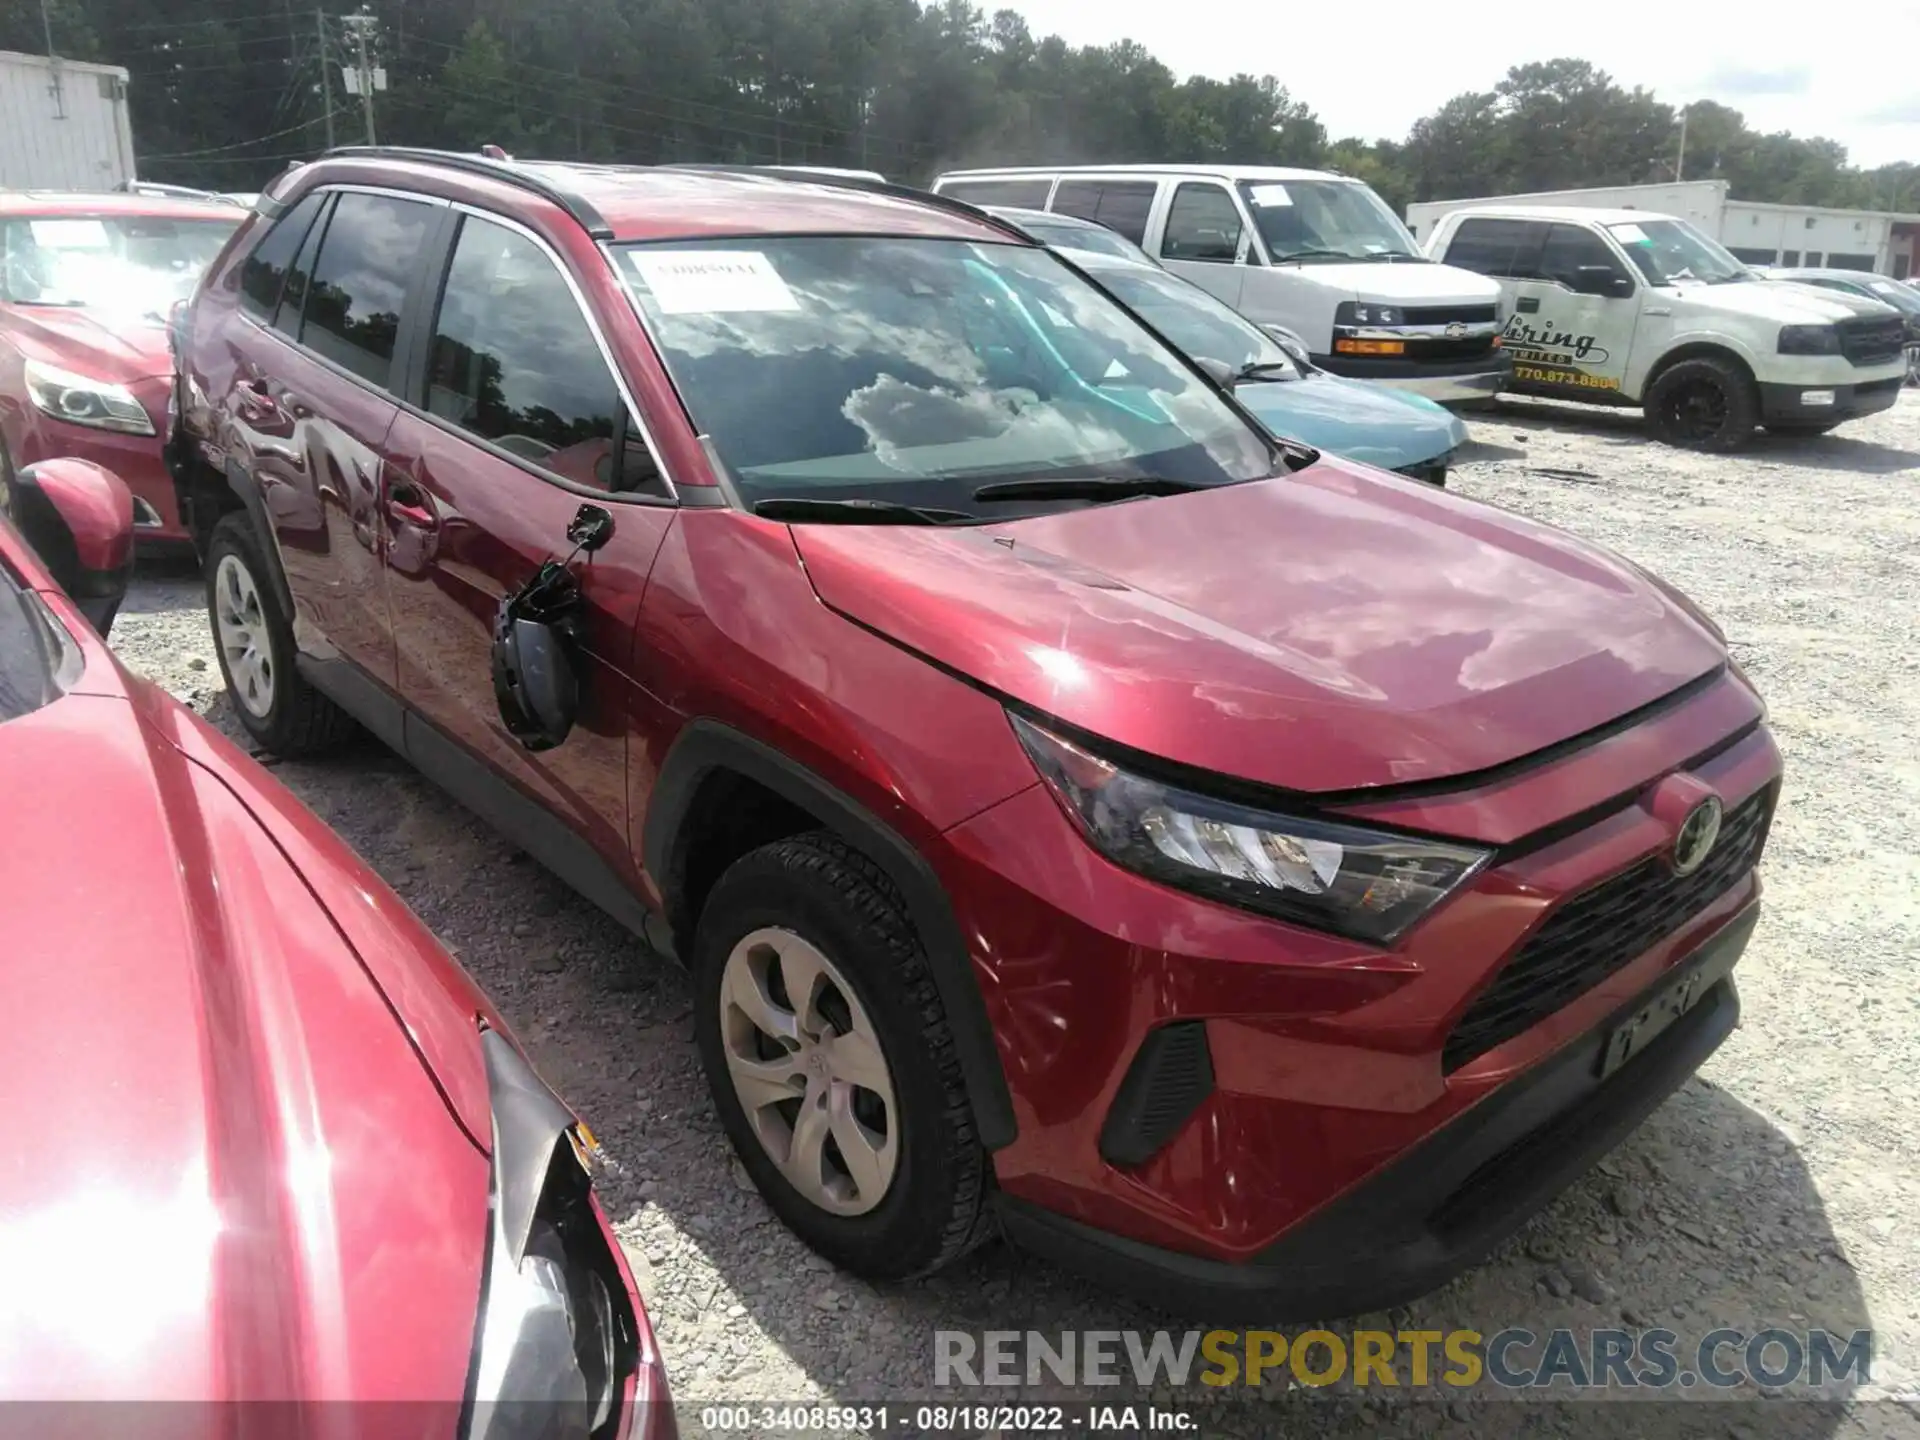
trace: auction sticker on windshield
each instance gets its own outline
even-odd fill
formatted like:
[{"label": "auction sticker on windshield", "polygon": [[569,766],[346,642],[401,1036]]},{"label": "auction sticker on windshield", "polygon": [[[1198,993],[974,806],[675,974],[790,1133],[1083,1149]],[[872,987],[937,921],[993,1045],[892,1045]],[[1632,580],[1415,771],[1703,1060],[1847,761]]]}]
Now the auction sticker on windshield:
[{"label": "auction sticker on windshield", "polygon": [[1277,183],[1253,185],[1248,192],[1254,205],[1262,208],[1288,206],[1293,203],[1285,186]]},{"label": "auction sticker on windshield", "polygon": [[1639,244],[1648,243],[1648,235],[1636,224],[1619,224],[1609,227],[1611,232],[1621,244]]},{"label": "auction sticker on windshield", "polygon": [[33,220],[28,223],[35,245],[56,249],[110,249],[110,238],[103,221],[92,218],[55,218]]},{"label": "auction sticker on windshield", "polygon": [[704,250],[628,250],[630,263],[650,290],[657,309],[664,314],[707,314],[737,312],[798,311],[798,301],[763,252]]}]

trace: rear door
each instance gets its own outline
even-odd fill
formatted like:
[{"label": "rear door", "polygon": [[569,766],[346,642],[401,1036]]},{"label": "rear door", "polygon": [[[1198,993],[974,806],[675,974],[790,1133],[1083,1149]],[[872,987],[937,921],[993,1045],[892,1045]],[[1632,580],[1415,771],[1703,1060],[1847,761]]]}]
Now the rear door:
[{"label": "rear door", "polygon": [[398,409],[390,391],[405,359],[398,347],[417,290],[417,269],[446,207],[425,200],[351,189],[307,197],[281,224],[308,216],[295,258],[276,284],[279,229],[267,236],[242,270],[242,293],[256,324],[235,326],[233,390],[224,405],[242,439],[242,463],[255,479],[293,595],[297,641],[310,658],[347,660],[390,695],[398,685],[387,604],[378,505],[384,469],[382,448]]},{"label": "rear door", "polygon": [[[636,875],[627,838],[627,739],[639,693],[628,673],[638,611],[650,568],[675,515],[671,494],[602,341],[559,257],[538,237],[514,223],[462,209],[423,335],[403,410],[387,445],[394,462],[383,505],[399,684],[408,709],[406,749],[416,762],[498,823],[522,824],[465,783],[460,756],[478,764],[589,844],[626,884]],[[530,753],[504,729],[492,686],[491,649],[494,622],[502,600],[547,561],[568,555],[568,523],[589,502],[614,514],[614,534],[604,548],[572,565],[585,600],[583,702],[574,731],[557,749]],[[611,441],[621,406],[627,406],[629,446],[622,491],[615,492]],[[540,858],[577,877],[577,867],[550,845]]]}]

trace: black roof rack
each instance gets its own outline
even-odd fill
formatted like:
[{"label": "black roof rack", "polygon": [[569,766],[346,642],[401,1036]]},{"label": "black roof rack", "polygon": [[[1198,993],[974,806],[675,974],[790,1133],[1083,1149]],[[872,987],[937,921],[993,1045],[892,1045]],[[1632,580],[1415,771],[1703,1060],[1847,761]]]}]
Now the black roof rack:
[{"label": "black roof rack", "polygon": [[369,159],[410,161],[452,169],[501,181],[542,197],[562,209],[596,240],[612,240],[614,233],[612,226],[590,202],[521,165],[476,154],[421,148],[389,146],[342,146],[324,152],[320,159]]},{"label": "black roof rack", "polygon": [[664,165],[656,168],[675,171],[729,175],[758,175],[791,182],[842,188],[908,200],[972,219],[1028,243],[1034,243],[1031,236],[1015,224],[962,200],[894,182],[872,180],[857,176],[832,174],[797,167],[686,163]]}]

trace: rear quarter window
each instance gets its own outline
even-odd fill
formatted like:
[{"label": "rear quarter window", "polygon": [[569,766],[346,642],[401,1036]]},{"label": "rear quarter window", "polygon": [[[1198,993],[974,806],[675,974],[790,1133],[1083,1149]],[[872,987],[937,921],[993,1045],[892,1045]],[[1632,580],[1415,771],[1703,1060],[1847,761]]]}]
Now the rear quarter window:
[{"label": "rear quarter window", "polygon": [[241,265],[240,278],[241,305],[247,312],[264,321],[271,323],[284,289],[288,270],[326,198],[321,193],[311,193],[267,227]]}]

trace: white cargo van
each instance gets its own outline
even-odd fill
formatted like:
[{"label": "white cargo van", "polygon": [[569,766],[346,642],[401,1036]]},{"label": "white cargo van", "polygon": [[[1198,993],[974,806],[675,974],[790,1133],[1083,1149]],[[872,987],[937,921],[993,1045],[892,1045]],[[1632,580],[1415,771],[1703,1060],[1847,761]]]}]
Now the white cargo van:
[{"label": "white cargo van", "polygon": [[1498,346],[1500,287],[1484,277],[1429,262],[1399,219],[1364,182],[1327,172],[1277,167],[1174,165],[955,170],[936,179],[935,192],[980,205],[1049,210],[1100,222],[1144,248],[1154,259],[1225,301],[1256,323],[1284,326],[1306,341],[1315,363],[1336,374],[1379,381],[1451,404],[1487,399],[1504,387],[1508,365]]},{"label": "white cargo van", "polygon": [[1431,258],[1497,278],[1505,298],[1504,348],[1513,356],[1513,391],[1642,408],[1659,437],[1689,448],[1726,450],[1747,441],[1757,424],[1788,433],[1816,433],[1895,404],[1905,374],[1903,317],[1880,302],[1760,278],[1684,219],[1639,210],[1507,205],[1452,211],[1439,219],[1426,247]]}]

